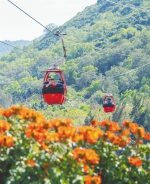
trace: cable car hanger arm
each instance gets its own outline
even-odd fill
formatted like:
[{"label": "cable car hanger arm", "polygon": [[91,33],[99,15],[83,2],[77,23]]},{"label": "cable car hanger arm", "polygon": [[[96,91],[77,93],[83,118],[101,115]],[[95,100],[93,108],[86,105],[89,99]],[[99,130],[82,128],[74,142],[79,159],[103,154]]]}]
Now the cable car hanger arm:
[{"label": "cable car hanger arm", "polygon": [[55,35],[60,37],[61,39],[62,44],[63,48],[64,56],[66,59],[66,48],[64,44],[63,36],[68,34],[64,33],[61,33],[62,29],[61,31],[57,31],[55,34]]}]

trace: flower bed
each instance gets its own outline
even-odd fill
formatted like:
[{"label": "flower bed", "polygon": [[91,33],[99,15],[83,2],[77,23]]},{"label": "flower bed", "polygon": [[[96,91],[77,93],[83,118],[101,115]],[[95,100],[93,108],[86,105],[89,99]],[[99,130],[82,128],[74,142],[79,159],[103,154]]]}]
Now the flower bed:
[{"label": "flower bed", "polygon": [[77,127],[72,125],[72,120],[68,119],[58,119],[48,120],[40,113],[24,106],[13,106],[8,109],[0,109],[0,183],[11,184],[38,184],[42,183],[49,184],[100,184],[149,184],[150,178],[150,142],[150,133],[146,133],[143,127],[140,127],[135,123],[125,120],[121,126],[114,122],[107,120],[99,122],[95,120],[91,121],[91,126],[85,126]]}]

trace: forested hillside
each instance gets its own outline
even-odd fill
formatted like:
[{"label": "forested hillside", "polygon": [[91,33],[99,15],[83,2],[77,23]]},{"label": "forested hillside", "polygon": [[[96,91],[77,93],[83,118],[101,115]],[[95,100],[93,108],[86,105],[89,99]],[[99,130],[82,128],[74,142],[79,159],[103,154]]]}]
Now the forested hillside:
[{"label": "forested hillside", "polygon": [[[32,44],[23,47],[23,52],[12,48],[11,52],[0,57],[0,66],[1,70],[0,75],[0,87],[1,92],[0,101],[0,107],[9,107],[10,105],[19,103],[43,112],[48,118],[59,117],[66,117],[74,119],[75,123],[79,124],[83,124],[94,118],[100,120],[108,118],[121,123],[123,119],[129,119],[134,122],[141,123],[147,130],[149,129],[150,107],[150,62],[149,58],[150,50],[150,1],[146,0],[116,0],[110,1],[102,0],[98,0],[96,4],[85,8],[85,10],[79,13],[73,18],[60,27],[57,27],[50,23],[49,27],[54,32],[63,29],[63,32],[67,34],[64,38],[65,45],[67,50],[67,57],[65,61],[61,63],[61,68],[65,70],[64,74],[67,82],[68,88],[67,100],[65,104],[61,106],[49,106],[44,103],[41,93],[42,81],[45,74],[41,72],[53,64],[63,60],[63,53],[61,40],[49,31],[41,40],[34,40]],[[113,94],[116,100],[117,106],[115,113],[111,114],[107,114],[103,112],[102,101],[105,94],[102,89],[103,86],[107,92]]]}]

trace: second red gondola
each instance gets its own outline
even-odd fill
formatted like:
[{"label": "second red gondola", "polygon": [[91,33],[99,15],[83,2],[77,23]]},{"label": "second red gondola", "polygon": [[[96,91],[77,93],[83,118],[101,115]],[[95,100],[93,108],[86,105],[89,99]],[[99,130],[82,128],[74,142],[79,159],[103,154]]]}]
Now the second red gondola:
[{"label": "second red gondola", "polygon": [[111,95],[106,95],[103,100],[103,104],[104,112],[108,113],[109,112],[114,112],[116,108],[116,105],[114,97]]}]

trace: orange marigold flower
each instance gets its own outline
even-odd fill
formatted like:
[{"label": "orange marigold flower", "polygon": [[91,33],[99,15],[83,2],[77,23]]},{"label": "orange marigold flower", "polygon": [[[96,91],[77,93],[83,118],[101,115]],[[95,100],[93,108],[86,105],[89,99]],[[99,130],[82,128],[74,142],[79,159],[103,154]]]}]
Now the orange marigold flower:
[{"label": "orange marigold flower", "polygon": [[48,120],[50,121],[47,121],[46,126],[48,129],[52,129],[53,127],[53,125],[52,120]]},{"label": "orange marigold flower", "polygon": [[84,135],[75,134],[72,138],[72,141],[75,142],[83,141],[84,139]]},{"label": "orange marigold flower", "polygon": [[106,131],[110,131],[115,132],[121,130],[120,126],[115,122],[113,122],[109,120],[105,120],[99,123],[101,126],[106,128]]},{"label": "orange marigold flower", "polygon": [[6,142],[5,143],[7,147],[13,147],[14,145],[14,138],[11,136],[6,136],[5,139]]},{"label": "orange marigold flower", "polygon": [[5,110],[3,114],[3,117],[4,115],[7,119],[8,118],[14,114],[14,109],[12,108]]},{"label": "orange marigold flower", "polygon": [[25,133],[27,138],[31,138],[32,134],[32,129],[29,128],[25,130]]},{"label": "orange marigold flower", "polygon": [[85,177],[84,175],[85,182],[83,183],[88,184],[92,184],[92,176],[88,175],[86,175]]},{"label": "orange marigold flower", "polygon": [[99,129],[97,130],[98,134],[98,137],[101,138],[103,137],[104,133],[105,132]]},{"label": "orange marigold flower", "polygon": [[75,135],[76,131],[76,127],[72,127],[74,126],[70,127],[61,126],[59,127],[58,128],[58,133],[60,138],[64,138],[73,139],[71,138]]},{"label": "orange marigold flower", "polygon": [[114,122],[110,122],[108,129],[110,131],[115,132],[121,130],[120,126],[116,123]]},{"label": "orange marigold flower", "polygon": [[99,125],[103,127],[111,125],[110,124],[110,120],[105,120],[103,121],[102,121],[98,124],[101,124]]},{"label": "orange marigold flower", "polygon": [[83,136],[83,140],[85,140],[90,143],[96,143],[99,137],[100,139],[103,135],[103,131],[99,129],[97,129],[91,126],[82,126],[81,128],[80,126],[78,133]]},{"label": "orange marigold flower", "polygon": [[103,140],[108,140],[112,142],[113,142],[113,141],[116,137],[116,135],[112,132],[109,131],[105,133],[103,138],[105,139]]},{"label": "orange marigold flower", "polygon": [[88,171],[90,167],[89,166],[85,164],[83,167],[83,169],[85,173],[88,172]]},{"label": "orange marigold flower", "polygon": [[66,126],[68,127],[72,125],[72,119],[66,119]]},{"label": "orange marigold flower", "polygon": [[58,128],[61,124],[61,120],[60,119],[56,119],[52,121],[53,127]]},{"label": "orange marigold flower", "polygon": [[129,128],[131,123],[130,121],[126,120],[125,119],[122,125],[124,127]]},{"label": "orange marigold flower", "polygon": [[4,120],[0,120],[0,131],[5,131],[9,130],[12,125],[6,121]]},{"label": "orange marigold flower", "polygon": [[84,175],[85,182],[83,183],[88,184],[101,184],[102,182],[102,181],[101,177],[96,175],[94,176],[86,175],[85,177]]},{"label": "orange marigold flower", "polygon": [[139,126],[137,126],[139,125],[135,123],[131,123],[129,127],[131,131],[133,134],[137,134]]},{"label": "orange marigold flower", "polygon": [[45,144],[43,143],[42,142],[41,147],[44,151],[45,150],[49,147]]},{"label": "orange marigold flower", "polygon": [[1,146],[5,146],[5,135],[1,133],[0,134],[0,144]]},{"label": "orange marigold flower", "polygon": [[31,160],[29,159],[24,162],[28,164],[32,167],[36,166],[36,164],[34,160],[32,158]]},{"label": "orange marigold flower", "polygon": [[55,141],[58,142],[59,141],[59,137],[58,133],[52,132],[47,132],[46,135],[46,139],[51,141]]},{"label": "orange marigold flower", "polygon": [[131,142],[131,138],[129,137],[121,137],[120,135],[120,139],[118,135],[118,137],[118,145],[121,147],[123,147],[127,145]]},{"label": "orange marigold flower", "polygon": [[97,127],[99,124],[100,123],[96,120],[92,120],[90,123],[92,126]]},{"label": "orange marigold flower", "polygon": [[97,184],[101,184],[102,182],[102,178],[101,177],[96,175],[97,176],[93,176],[92,179],[92,183]]},{"label": "orange marigold flower", "polygon": [[45,129],[41,129],[39,132],[38,128],[36,129],[34,129],[33,132],[34,139],[39,140],[40,139],[44,140],[46,137],[46,130]]},{"label": "orange marigold flower", "polygon": [[94,150],[82,148],[83,149],[79,148],[75,148],[73,151],[73,157],[77,160],[78,160],[83,163],[86,164],[87,161],[91,162],[93,164],[98,164],[100,159],[96,152]]},{"label": "orange marigold flower", "polygon": [[5,109],[4,108],[0,108],[0,116],[4,116],[3,115],[5,111]]},{"label": "orange marigold flower", "polygon": [[150,133],[146,133],[144,139],[146,140],[150,140]]},{"label": "orange marigold flower", "polygon": [[5,146],[9,147],[13,147],[14,145],[14,138],[12,136],[8,136],[4,134],[0,133],[0,145],[4,147]]},{"label": "orange marigold flower", "polygon": [[128,159],[129,163],[134,166],[137,166],[138,167],[142,165],[142,160],[141,160],[137,157],[134,158],[130,156]]},{"label": "orange marigold flower", "polygon": [[126,129],[122,131],[122,135],[127,137],[128,136],[130,135],[130,131],[127,129]]},{"label": "orange marigold flower", "polygon": [[87,132],[86,136],[85,134],[85,139],[86,139],[88,143],[96,143],[98,140],[99,136],[99,132],[96,130],[92,132],[90,131],[91,132]]}]

